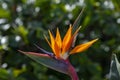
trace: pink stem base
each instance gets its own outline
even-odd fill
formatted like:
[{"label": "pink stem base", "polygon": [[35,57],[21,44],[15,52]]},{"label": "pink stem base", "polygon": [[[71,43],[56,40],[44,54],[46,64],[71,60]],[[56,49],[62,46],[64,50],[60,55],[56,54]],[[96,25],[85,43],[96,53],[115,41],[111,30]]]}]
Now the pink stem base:
[{"label": "pink stem base", "polygon": [[76,72],[74,68],[67,59],[66,63],[67,61],[69,65],[68,73],[69,71],[69,76],[70,76],[72,80],[79,80],[79,79]]},{"label": "pink stem base", "polygon": [[75,70],[72,65],[70,69],[70,74],[69,75],[71,76],[72,80],[79,80],[79,79]]}]

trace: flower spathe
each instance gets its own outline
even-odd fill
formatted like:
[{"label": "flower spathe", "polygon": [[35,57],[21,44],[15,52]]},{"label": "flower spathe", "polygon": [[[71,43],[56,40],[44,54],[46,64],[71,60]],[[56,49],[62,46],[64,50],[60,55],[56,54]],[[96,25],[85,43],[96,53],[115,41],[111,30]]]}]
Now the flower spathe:
[{"label": "flower spathe", "polygon": [[85,43],[78,45],[74,47],[73,48],[73,44],[74,44],[76,39],[75,39],[77,35],[79,30],[80,30],[80,26],[72,35],[72,25],[70,25],[69,28],[66,33],[62,41],[61,37],[58,27],[56,33],[56,38],[55,36],[54,38],[52,34],[49,30],[50,42],[46,36],[45,37],[45,38],[49,45],[51,47],[54,54],[56,58],[58,58],[66,60],[70,54],[73,54],[78,53],[84,51],[89,48],[92,44],[98,40],[99,39],[95,39]]}]

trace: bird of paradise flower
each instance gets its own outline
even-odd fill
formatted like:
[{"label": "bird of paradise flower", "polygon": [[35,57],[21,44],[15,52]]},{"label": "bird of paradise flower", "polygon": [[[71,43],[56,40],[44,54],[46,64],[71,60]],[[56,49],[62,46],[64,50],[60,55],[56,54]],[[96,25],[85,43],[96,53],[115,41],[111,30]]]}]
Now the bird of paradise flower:
[{"label": "bird of paradise flower", "polygon": [[95,39],[90,41],[76,46],[74,45],[79,31],[81,27],[77,28],[73,34],[72,35],[73,30],[73,26],[74,28],[78,23],[80,19],[80,17],[83,11],[84,11],[84,7],[81,12],[75,21],[73,25],[70,25],[69,28],[66,33],[63,39],[61,39],[61,37],[58,27],[56,31],[56,36],[54,37],[50,30],[48,30],[50,38],[50,42],[46,36],[45,37],[45,38],[47,42],[51,48],[53,52],[49,52],[41,48],[36,45],[35,46],[39,48],[43,53],[30,52],[26,52],[19,50],[18,51],[24,54],[41,64],[47,67],[62,73],[66,74],[70,76],[72,80],[79,80],[79,79],[76,72],[74,67],[71,64],[68,58],[70,57],[68,56],[74,54],[79,53],[86,50],[87,49],[94,43],[99,39]]},{"label": "bird of paradise flower", "polygon": [[45,49],[39,48],[40,49],[45,53],[46,53],[46,54],[31,52],[26,52],[19,50],[22,54],[23,53],[36,61],[50,68],[55,70],[69,75],[70,77],[71,75],[72,80],[78,80],[78,77],[75,70],[71,64],[70,63],[68,59],[69,55],[70,55],[74,54],[79,53],[86,50],[87,49],[95,42],[99,39],[95,39],[85,43],[75,46],[74,45],[79,29],[80,31],[80,26],[72,35],[72,28],[73,28],[71,24],[69,27],[69,28],[64,37],[62,41],[61,37],[58,27],[56,33],[56,37],[53,36],[51,32],[52,31],[47,31],[49,32],[50,40],[50,42],[46,36],[45,37],[45,38],[47,42],[52,49],[53,53],[51,54],[52,53],[44,50]]}]

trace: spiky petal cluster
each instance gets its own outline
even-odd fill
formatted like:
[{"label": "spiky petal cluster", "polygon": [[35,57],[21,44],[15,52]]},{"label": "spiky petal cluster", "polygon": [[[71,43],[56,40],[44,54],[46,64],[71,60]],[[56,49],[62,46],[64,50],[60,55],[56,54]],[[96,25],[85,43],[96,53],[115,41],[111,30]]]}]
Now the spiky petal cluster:
[{"label": "spiky petal cluster", "polygon": [[79,30],[80,30],[80,26],[72,35],[72,27],[71,24],[63,39],[62,41],[61,37],[58,27],[56,33],[56,37],[53,37],[52,33],[49,31],[50,41],[48,40],[46,36],[45,37],[45,38],[49,45],[52,49],[54,54],[55,54],[56,58],[60,58],[66,60],[70,54],[74,54],[80,52],[81,52],[89,48],[92,44],[98,40],[99,39],[95,39],[86,43],[78,45],[72,49],[73,48],[71,48],[75,41],[75,39]]}]

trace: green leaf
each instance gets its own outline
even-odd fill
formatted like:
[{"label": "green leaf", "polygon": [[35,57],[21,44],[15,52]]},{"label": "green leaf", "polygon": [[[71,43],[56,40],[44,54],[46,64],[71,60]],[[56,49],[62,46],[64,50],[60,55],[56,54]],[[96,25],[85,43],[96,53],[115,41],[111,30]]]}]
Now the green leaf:
[{"label": "green leaf", "polygon": [[8,70],[6,70],[2,68],[0,68],[0,80],[7,80],[7,78],[9,75],[7,71]]},{"label": "green leaf", "polygon": [[112,57],[110,70],[110,74],[108,75],[110,75],[110,79],[108,80],[120,80],[120,63],[119,63],[117,58],[115,54],[113,54]]},{"label": "green leaf", "polygon": [[10,15],[9,11],[5,10],[1,8],[0,9],[0,18],[9,18],[10,16]]},{"label": "green leaf", "polygon": [[120,1],[118,0],[112,0],[113,3],[115,7],[119,12],[120,10]]},{"label": "green leaf", "polygon": [[27,44],[28,42],[27,38],[28,32],[28,28],[27,30],[24,26],[20,26],[14,29],[16,30],[12,31],[16,34],[16,33],[20,35]]}]

